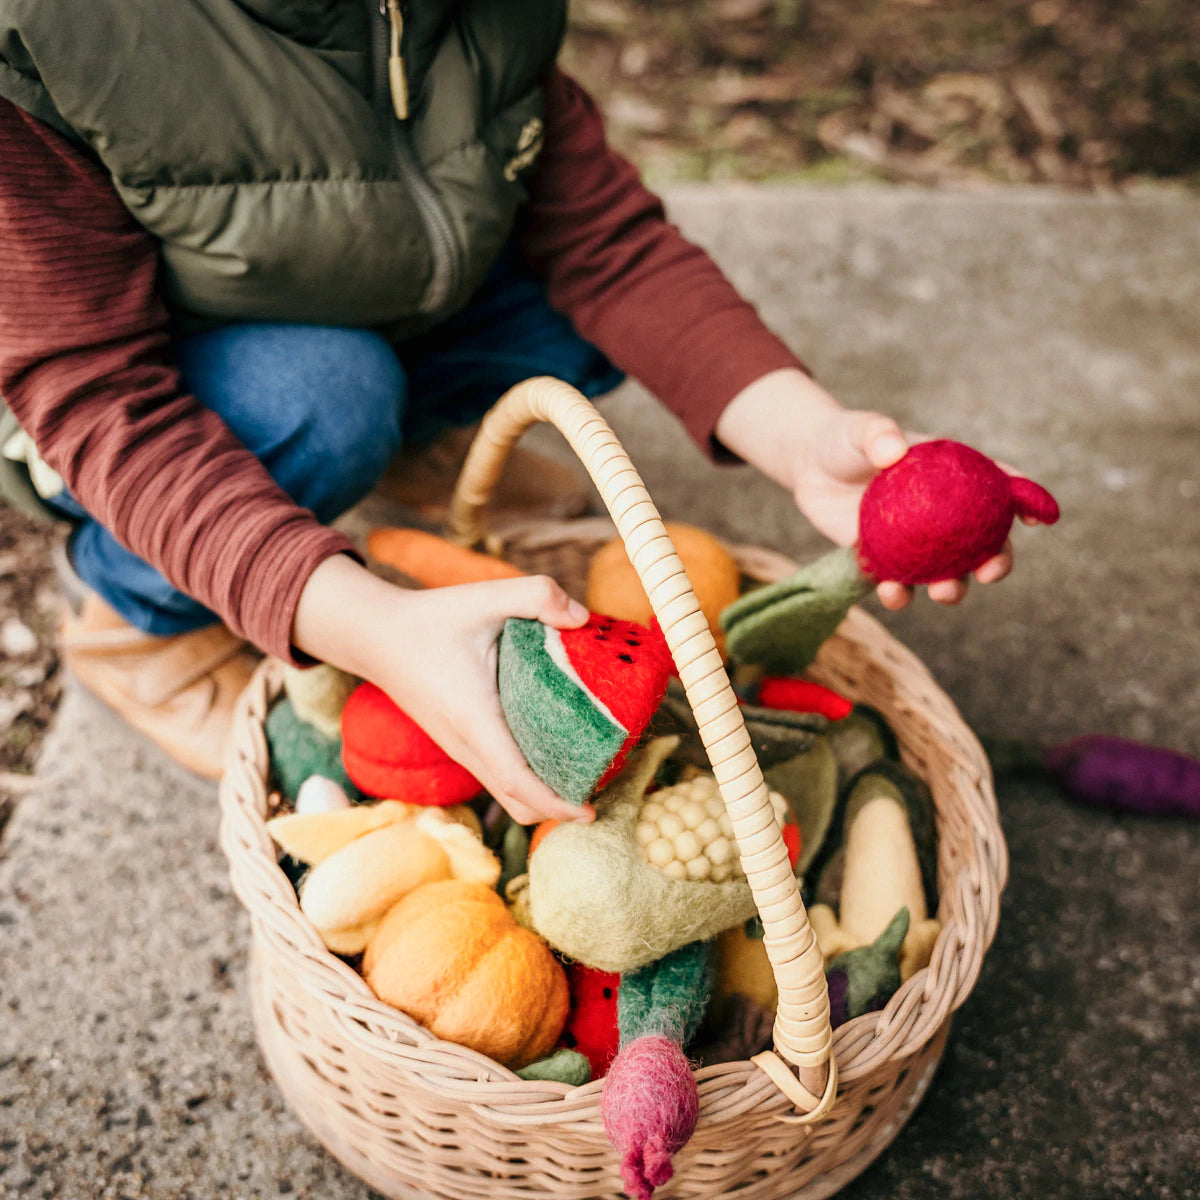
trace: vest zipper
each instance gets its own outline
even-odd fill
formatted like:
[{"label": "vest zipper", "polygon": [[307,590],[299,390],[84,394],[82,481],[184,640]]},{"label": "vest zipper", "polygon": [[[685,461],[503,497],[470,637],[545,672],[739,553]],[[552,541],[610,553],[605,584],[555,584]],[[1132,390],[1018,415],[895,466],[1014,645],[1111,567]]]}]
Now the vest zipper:
[{"label": "vest zipper", "polygon": [[[459,277],[459,251],[449,216],[435,190],[426,177],[413,148],[410,127],[406,124],[409,114],[409,93],[407,73],[403,55],[404,19],[404,0],[378,0],[378,15],[387,23],[387,28],[371,14],[375,85],[373,100],[378,119],[386,130],[399,175],[409,187],[426,231],[432,258],[431,278],[420,306],[421,313],[430,313],[440,309],[454,293]],[[369,9],[376,6],[368,0]]]}]

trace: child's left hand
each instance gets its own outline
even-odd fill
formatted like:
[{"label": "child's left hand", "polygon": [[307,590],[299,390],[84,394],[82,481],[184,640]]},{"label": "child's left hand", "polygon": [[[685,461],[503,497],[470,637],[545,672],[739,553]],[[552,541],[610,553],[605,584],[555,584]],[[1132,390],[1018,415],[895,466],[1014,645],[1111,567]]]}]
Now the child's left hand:
[{"label": "child's left hand", "polygon": [[[743,390],[722,413],[715,432],[723,444],[790,491],[799,509],[814,527],[838,545],[852,546],[858,537],[859,506],[868,482],[881,470],[902,459],[912,441],[925,439],[905,435],[894,420],[876,412],[847,410],[813,380],[798,370],[781,370],[769,374]],[[992,583],[1004,578],[1013,566],[1012,543],[1007,541],[1002,551],[975,570],[974,577],[979,583]],[[944,605],[958,604],[967,594],[968,579],[941,580],[928,586],[929,598]],[[876,593],[885,608],[896,610],[909,605],[914,589],[893,580],[879,583]]]}]

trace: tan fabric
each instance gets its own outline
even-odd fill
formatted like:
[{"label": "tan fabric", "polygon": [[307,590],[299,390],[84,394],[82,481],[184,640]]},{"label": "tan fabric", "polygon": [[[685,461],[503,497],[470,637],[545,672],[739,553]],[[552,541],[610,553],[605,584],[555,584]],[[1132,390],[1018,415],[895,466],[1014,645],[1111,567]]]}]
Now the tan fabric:
[{"label": "tan fabric", "polygon": [[60,640],[64,661],[81,684],[184,767],[208,779],[219,779],[234,703],[249,679],[258,659],[245,643],[220,625],[170,637],[153,637],[135,629],[92,593],[87,594],[78,616],[68,612],[61,625]]}]

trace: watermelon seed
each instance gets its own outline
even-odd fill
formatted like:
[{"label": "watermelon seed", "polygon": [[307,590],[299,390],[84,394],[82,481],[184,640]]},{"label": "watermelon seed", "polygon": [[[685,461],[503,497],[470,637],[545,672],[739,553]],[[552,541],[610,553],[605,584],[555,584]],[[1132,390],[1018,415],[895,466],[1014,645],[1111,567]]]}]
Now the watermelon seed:
[{"label": "watermelon seed", "polygon": [[618,655],[619,660],[628,663],[632,664],[634,660],[630,655],[623,653]]},{"label": "watermelon seed", "polygon": [[641,644],[639,640],[632,638],[628,638],[630,639],[626,639],[626,645],[633,647],[639,647]]}]

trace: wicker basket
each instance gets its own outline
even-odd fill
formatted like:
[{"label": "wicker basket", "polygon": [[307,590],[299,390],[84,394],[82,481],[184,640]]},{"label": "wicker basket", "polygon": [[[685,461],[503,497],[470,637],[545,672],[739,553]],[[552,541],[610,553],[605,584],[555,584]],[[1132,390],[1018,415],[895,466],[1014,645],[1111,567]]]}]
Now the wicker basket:
[{"label": "wicker basket", "polygon": [[[892,1140],[924,1094],[944,1048],[951,1014],[969,995],[995,930],[1007,863],[986,758],[954,707],[918,661],[863,612],[854,610],[819,656],[813,678],[882,711],[899,739],[905,763],[929,783],[937,808],[940,935],[928,967],[908,980],[885,1008],[831,1031],[822,964],[740,715],[711,636],[654,507],[609,427],[577,392],[554,380],[531,380],[512,390],[488,416],[469,454],[451,513],[451,532],[465,543],[482,541],[480,514],[514,441],[535,420],[549,420],[562,431],[593,477],[647,589],[700,724],[763,922],[781,997],[771,1054],[699,1070],[700,1121],[661,1197],[819,1198],[831,1195],[865,1168]],[[252,917],[251,1004],[262,1053],[291,1106],[330,1152],[385,1196],[415,1200],[500,1200],[542,1196],[594,1200],[623,1196],[617,1160],[601,1126],[599,1081],[574,1090],[560,1084],[525,1082],[479,1053],[440,1040],[374,996],[360,976],[327,950],[300,910],[266,829],[268,756],[263,720],[282,683],[278,667],[264,665],[241,700],[221,793],[222,837],[236,893]],[[527,528],[507,536],[504,556],[577,587],[586,557],[612,527],[589,521]],[[742,547],[737,553],[746,573],[768,581],[790,573],[794,564],[768,551]]]}]

